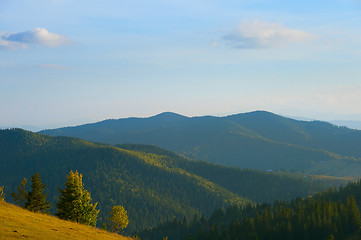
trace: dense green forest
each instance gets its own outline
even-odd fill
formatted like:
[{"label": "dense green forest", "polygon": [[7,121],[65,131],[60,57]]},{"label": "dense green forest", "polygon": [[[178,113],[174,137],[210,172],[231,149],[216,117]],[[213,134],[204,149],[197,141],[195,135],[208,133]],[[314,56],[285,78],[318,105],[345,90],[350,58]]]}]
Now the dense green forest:
[{"label": "dense green forest", "polygon": [[223,167],[203,162],[193,161],[181,157],[171,152],[151,146],[131,145],[125,145],[121,148],[108,145],[92,143],[80,139],[65,137],[53,137],[34,133],[18,129],[0,131],[0,184],[5,186],[6,196],[15,191],[24,177],[28,179],[37,171],[42,177],[43,183],[47,185],[48,199],[54,207],[59,198],[58,188],[63,186],[66,175],[72,170],[77,170],[82,174],[85,187],[91,194],[94,202],[99,202],[98,206],[100,210],[98,224],[102,223],[108,215],[113,205],[123,205],[127,211],[130,220],[127,231],[132,232],[153,226],[176,217],[190,219],[196,214],[208,217],[216,208],[234,205],[243,206],[250,203],[267,201],[271,202],[276,199],[289,199],[296,196],[306,196],[326,188],[321,182],[306,179],[302,176],[271,173]]},{"label": "dense green forest", "polygon": [[99,225],[108,215],[113,205],[123,205],[128,212],[130,222],[127,229],[129,232],[151,226],[176,216],[180,217],[203,213],[209,215],[216,207],[225,206],[231,204],[242,205],[250,201],[235,194],[207,180],[181,169],[169,168],[165,165],[160,156],[127,150],[104,145],[91,143],[78,139],[63,137],[50,137],[17,129],[0,131],[0,183],[5,186],[6,193],[9,197],[11,192],[15,192],[23,177],[29,179],[34,172],[39,172],[43,179],[44,183],[48,185],[48,199],[54,207],[58,199],[58,187],[62,187],[66,176],[71,170],[77,170],[82,173],[85,187],[91,192],[94,202],[99,202],[98,206],[100,210],[98,221]]},{"label": "dense green forest", "polygon": [[124,144],[122,145],[117,145],[118,147],[131,150],[162,155],[166,161],[168,166],[180,168],[209,180],[231,191],[258,203],[262,203],[266,202],[271,203],[277,200],[289,200],[301,196],[307,196],[322,191],[325,187],[332,186],[337,187],[348,182],[340,179],[324,177],[323,180],[316,180],[315,176],[292,174],[280,172],[267,172],[248,169],[242,169],[206,163],[206,162],[188,160],[174,153],[155,146],[135,144]]},{"label": "dense green forest", "polygon": [[253,206],[239,207],[235,206],[216,210],[209,219],[195,216],[191,221],[175,219],[162,224],[154,228],[144,231],[139,234],[143,239],[160,239],[166,236],[170,239],[179,240],[183,239],[190,240],[280,240],[310,240],[349,239],[350,237],[361,238],[361,218],[358,205],[361,204],[360,194],[361,190],[361,182],[358,181],[338,190],[330,190],[305,199],[298,198],[289,202],[281,201],[275,201],[273,205],[265,204]]},{"label": "dense green forest", "polygon": [[323,191],[318,193],[314,195],[314,199],[315,198],[322,200],[327,200],[338,201],[336,200],[346,201],[347,197],[351,196],[355,196],[354,197],[358,205],[359,209],[361,209],[361,181],[355,181],[350,183],[345,186],[340,186],[339,189],[335,188],[336,187],[331,188],[326,191]]},{"label": "dense green forest", "polygon": [[265,170],[274,170],[285,169],[290,171],[337,176],[358,176],[361,170],[361,131],[340,127],[324,122],[315,121],[309,122],[290,119],[267,112],[259,111],[249,113],[233,115],[225,117],[187,117],[172,113],[165,113],[149,118],[131,118],[105,121],[73,127],[42,131],[41,133],[57,136],[71,136],[93,141],[115,144],[136,143],[156,145],[176,152],[188,157],[209,162],[238,167]]}]

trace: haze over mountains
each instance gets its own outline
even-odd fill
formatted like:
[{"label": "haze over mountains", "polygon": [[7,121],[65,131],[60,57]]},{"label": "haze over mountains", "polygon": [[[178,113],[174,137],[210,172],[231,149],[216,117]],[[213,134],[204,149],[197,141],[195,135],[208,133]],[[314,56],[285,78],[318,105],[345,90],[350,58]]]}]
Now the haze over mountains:
[{"label": "haze over mountains", "polygon": [[147,118],[130,118],[114,120],[106,120],[101,122],[72,127],[41,131],[40,133],[56,136],[72,136],[92,141],[113,144],[135,143],[156,145],[176,152],[190,158],[232,166],[265,170],[284,170],[318,174],[324,174],[338,176],[358,176],[361,169],[361,131],[333,125],[329,123],[317,121],[299,121],[283,117],[266,111],[258,111],[248,113],[219,117],[206,116],[202,117],[187,117],[177,114],[168,112]]}]

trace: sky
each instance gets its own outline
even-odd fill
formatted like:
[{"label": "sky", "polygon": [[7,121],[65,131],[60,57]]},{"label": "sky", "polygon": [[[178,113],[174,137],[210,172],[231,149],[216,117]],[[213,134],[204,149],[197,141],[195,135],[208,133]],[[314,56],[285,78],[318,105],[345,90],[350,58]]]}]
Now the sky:
[{"label": "sky", "polygon": [[361,121],[361,0],[351,0],[284,1],[278,0],[151,0],[106,0],[100,1],[86,0],[0,0],[0,127],[33,126],[40,128],[52,128],[126,117],[146,117],[168,111],[188,116],[216,115],[220,116],[257,110],[266,110],[282,115],[324,120],[348,120]]}]

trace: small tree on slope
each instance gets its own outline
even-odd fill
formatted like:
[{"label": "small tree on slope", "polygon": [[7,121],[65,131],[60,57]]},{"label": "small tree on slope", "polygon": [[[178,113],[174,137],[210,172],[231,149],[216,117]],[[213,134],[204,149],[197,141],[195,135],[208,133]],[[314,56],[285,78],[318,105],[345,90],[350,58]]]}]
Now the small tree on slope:
[{"label": "small tree on slope", "polygon": [[111,211],[110,214],[109,220],[111,221],[111,230],[115,232],[120,232],[127,227],[129,222],[127,214],[127,211],[122,206],[118,205],[119,206],[113,206]]},{"label": "small tree on slope", "polygon": [[18,193],[12,192],[11,195],[16,203],[21,207],[24,207],[27,200],[27,196],[28,194],[26,190],[26,186],[27,180],[25,177],[21,182],[19,186],[18,187]]},{"label": "small tree on slope", "polygon": [[31,178],[31,182],[32,182],[31,186],[32,190],[28,193],[26,197],[27,201],[24,206],[27,209],[31,211],[47,213],[50,208],[50,202],[46,201],[46,197],[47,195],[44,191],[46,187],[47,186],[43,184],[41,180],[41,177],[39,173],[35,173]]},{"label": "small tree on slope", "polygon": [[90,202],[92,201],[89,191],[85,190],[82,181],[82,175],[77,172],[71,171],[67,177],[67,181],[65,183],[65,189],[59,189],[60,194],[59,201],[56,205],[57,205],[57,211],[56,215],[60,218],[65,220],[69,220],[87,225],[91,225],[95,226],[97,221],[99,210],[96,210],[97,203],[93,204]]},{"label": "small tree on slope", "polygon": [[0,202],[3,202],[5,199],[4,186],[0,187]]}]

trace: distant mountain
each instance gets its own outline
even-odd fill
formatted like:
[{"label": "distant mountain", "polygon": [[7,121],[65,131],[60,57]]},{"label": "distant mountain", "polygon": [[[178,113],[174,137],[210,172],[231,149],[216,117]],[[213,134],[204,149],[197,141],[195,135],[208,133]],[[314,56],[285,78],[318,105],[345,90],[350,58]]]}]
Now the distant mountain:
[{"label": "distant mountain", "polygon": [[27,125],[17,125],[19,126],[14,127],[16,126],[0,126],[0,130],[3,129],[3,130],[6,129],[19,128],[24,129],[26,130],[35,132],[43,130],[45,128],[37,127],[39,126]]},{"label": "distant mountain", "polygon": [[333,120],[335,121],[330,121],[331,123],[336,125],[339,126],[345,126],[349,128],[354,129],[361,130],[361,121],[344,120]]},{"label": "distant mountain", "polygon": [[243,206],[248,203],[254,202],[273,201],[278,198],[286,200],[298,196],[307,196],[327,187],[302,176],[298,176],[237,169],[210,164],[204,162],[187,160],[174,153],[153,146],[133,145],[113,146],[88,142],[77,138],[47,136],[18,129],[0,130],[0,186],[5,186],[7,202],[11,200],[10,193],[17,191],[17,187],[25,176],[28,180],[33,173],[39,172],[43,179],[44,184],[47,184],[48,199],[52,204],[54,213],[58,194],[58,188],[63,188],[69,170],[77,170],[82,174],[85,187],[91,192],[93,200],[99,203],[100,214],[99,221],[105,221],[113,205],[123,205],[129,213],[130,222],[127,231],[140,230],[174,218],[191,218],[194,214],[209,216],[215,208],[231,205]]},{"label": "distant mountain", "polygon": [[326,122],[314,121],[308,122],[295,120],[264,111],[257,111],[248,113],[219,117],[206,116],[202,117],[187,117],[172,113],[164,113],[148,118],[130,118],[114,120],[106,120],[101,122],[72,127],[41,131],[40,133],[56,136],[71,136],[93,141],[114,144],[135,143],[156,145],[176,152],[188,157],[231,166],[268,170],[284,169],[292,171],[339,176],[354,175],[360,175],[361,165],[361,131],[336,126]]}]

